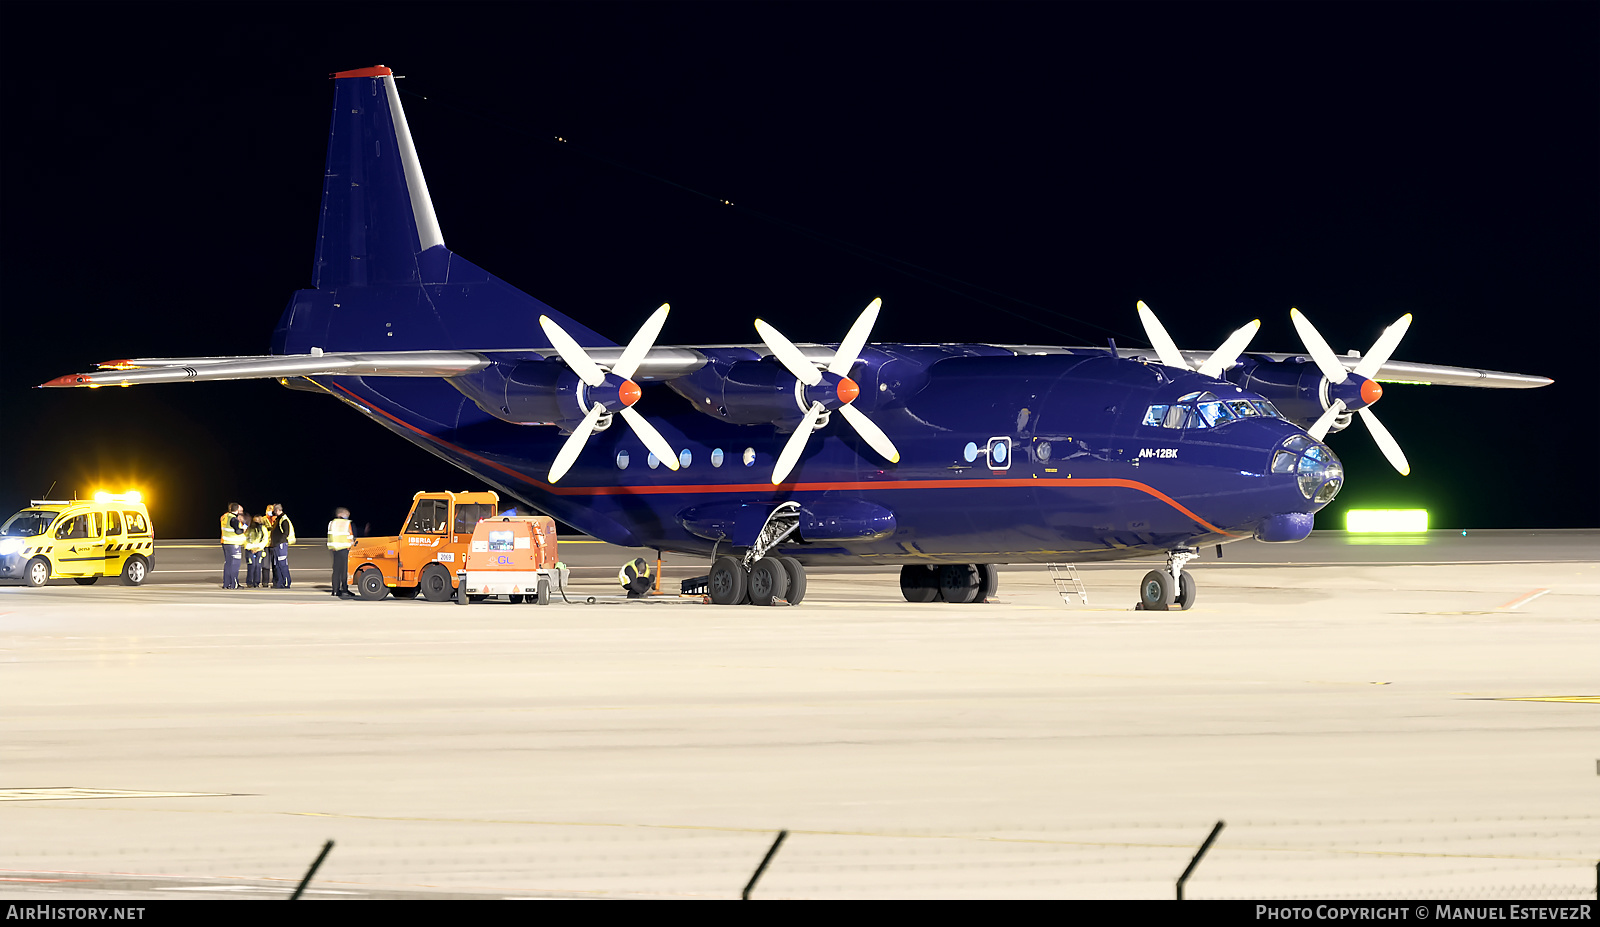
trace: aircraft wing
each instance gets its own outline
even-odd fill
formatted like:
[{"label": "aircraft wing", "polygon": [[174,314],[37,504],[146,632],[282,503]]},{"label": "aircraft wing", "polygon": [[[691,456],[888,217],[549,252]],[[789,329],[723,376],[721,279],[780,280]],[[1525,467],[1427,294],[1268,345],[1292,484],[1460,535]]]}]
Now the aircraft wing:
[{"label": "aircraft wing", "polygon": [[[137,384],[315,376],[450,377],[482,370],[496,359],[549,358],[557,356],[553,348],[494,348],[470,351],[328,352],[297,355],[276,355],[130,359],[102,362],[98,371],[58,377],[40,385],[48,388],[117,386]],[[1542,387],[1553,382],[1550,378],[1495,370],[1390,360],[1381,367],[1374,379],[1390,383],[1520,389]],[[669,380],[694,372],[706,363],[706,356],[695,347],[654,346],[632,377],[640,381]],[[1104,354],[1104,348],[1004,344],[994,346],[1022,355],[1055,354]],[[595,362],[610,367],[618,362],[624,349],[620,346],[585,348]],[[808,360],[826,365],[836,346],[802,344],[796,346]],[[1151,349],[1121,348],[1118,356],[1160,362]],[[1295,353],[1249,353],[1258,360],[1282,361],[1304,357]],[[751,350],[757,357],[770,353],[764,345],[719,345],[714,347]],[[1195,367],[1209,358],[1209,352],[1183,351],[1184,357]],[[1338,356],[1343,365],[1352,370],[1361,360],[1355,355]]]},{"label": "aircraft wing", "polygon": [[[1373,379],[1387,383],[1476,387],[1481,388],[1520,389],[1541,387],[1553,383],[1552,378],[1486,369],[1408,362],[1391,359],[1383,365]],[[1106,353],[1106,348],[1060,347],[1020,345],[994,345],[1021,354],[1075,354]],[[1248,352],[1247,357],[1278,362],[1290,360],[1309,360],[1303,353],[1278,353]],[[1154,363],[1161,362],[1152,349],[1118,348],[1119,356],[1132,359],[1144,359]],[[1211,356],[1209,351],[1181,351],[1191,368],[1197,367]],[[1353,354],[1337,356],[1338,361],[1348,369],[1354,370],[1362,358]]]},{"label": "aircraft wing", "polygon": [[[61,376],[39,385],[45,388],[121,386],[138,384],[253,379],[277,379],[313,376],[423,377],[446,378],[483,370],[500,355],[527,359],[557,356],[552,348],[505,349],[501,348],[478,351],[320,352],[310,354],[126,359],[101,362],[97,371]],[[654,347],[633,378],[639,380],[671,379],[691,373],[705,363],[705,357],[692,349],[668,347]],[[620,345],[587,349],[596,362],[609,366],[619,361],[623,349]]]}]

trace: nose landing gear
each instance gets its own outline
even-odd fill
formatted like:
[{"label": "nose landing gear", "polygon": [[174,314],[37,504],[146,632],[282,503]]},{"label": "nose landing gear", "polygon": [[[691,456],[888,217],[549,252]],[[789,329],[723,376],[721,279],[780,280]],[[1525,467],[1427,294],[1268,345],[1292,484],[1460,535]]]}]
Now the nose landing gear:
[{"label": "nose landing gear", "polygon": [[1140,599],[1136,608],[1140,610],[1165,611],[1175,606],[1180,610],[1187,610],[1193,605],[1196,598],[1196,584],[1191,574],[1183,572],[1182,566],[1199,555],[1196,548],[1178,548],[1168,552],[1168,560],[1165,569],[1149,571],[1140,584]]}]

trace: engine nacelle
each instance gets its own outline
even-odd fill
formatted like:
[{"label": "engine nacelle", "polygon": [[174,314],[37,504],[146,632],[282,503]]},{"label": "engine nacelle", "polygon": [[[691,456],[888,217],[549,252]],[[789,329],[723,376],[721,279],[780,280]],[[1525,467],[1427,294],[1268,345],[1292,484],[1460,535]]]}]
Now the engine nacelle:
[{"label": "engine nacelle", "polygon": [[722,421],[740,425],[773,424],[781,431],[793,431],[813,402],[820,401],[831,409],[849,400],[839,392],[840,377],[824,373],[822,382],[812,387],[801,386],[794,375],[775,362],[741,360],[730,363],[710,362],[690,375],[669,381],[669,387],[690,402],[697,411]]},{"label": "engine nacelle", "polygon": [[449,382],[487,413],[502,420],[518,424],[558,424],[569,429],[583,419],[586,410],[580,405],[579,392],[583,382],[560,361],[520,361],[513,365],[497,362],[472,375],[451,378]]},{"label": "engine nacelle", "polygon": [[1304,428],[1315,422],[1325,410],[1322,398],[1324,376],[1316,364],[1310,361],[1253,361],[1247,358],[1225,373],[1228,380],[1269,400],[1287,419]]}]

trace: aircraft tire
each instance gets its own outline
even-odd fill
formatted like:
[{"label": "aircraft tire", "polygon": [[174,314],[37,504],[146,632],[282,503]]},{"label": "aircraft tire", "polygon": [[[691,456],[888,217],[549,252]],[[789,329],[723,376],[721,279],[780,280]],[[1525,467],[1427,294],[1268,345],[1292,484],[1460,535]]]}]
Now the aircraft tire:
[{"label": "aircraft tire", "polygon": [[40,587],[45,585],[50,576],[50,563],[45,557],[36,557],[29,561],[24,570],[24,581],[26,585],[33,587]]},{"label": "aircraft tire", "polygon": [[718,558],[713,565],[708,578],[708,588],[713,604],[720,605],[735,605],[745,602],[748,586],[748,576],[739,561],[732,557],[724,556]]},{"label": "aircraft tire", "polygon": [[95,584],[99,580],[100,576],[96,574],[95,576],[75,577],[73,581],[77,584],[86,586]]},{"label": "aircraft tire", "polygon": [[121,580],[124,585],[138,586],[143,584],[148,578],[150,574],[149,562],[143,557],[136,555],[128,558],[124,565],[121,575]]},{"label": "aircraft tire", "polygon": [[380,571],[370,567],[358,571],[355,584],[358,594],[363,600],[372,601],[379,601],[389,594],[389,590]]},{"label": "aircraft tire", "polygon": [[805,568],[798,560],[792,557],[778,557],[779,561],[784,567],[788,575],[788,590],[786,598],[790,605],[799,605],[805,596],[807,585]]},{"label": "aircraft tire", "polygon": [[970,604],[978,598],[980,583],[978,566],[973,564],[947,564],[939,567],[939,592],[944,601],[956,604]]},{"label": "aircraft tire", "polygon": [[993,564],[977,564],[977,568],[979,580],[979,588],[976,601],[983,602],[997,594],[999,581],[998,566]]},{"label": "aircraft tire", "polygon": [[1174,600],[1174,591],[1171,575],[1161,570],[1153,570],[1146,574],[1140,585],[1140,610],[1167,611]]},{"label": "aircraft tire", "polygon": [[903,596],[908,602],[919,603],[930,603],[939,599],[939,568],[916,564],[902,566],[901,570],[900,583]]},{"label": "aircraft tire", "polygon": [[1188,572],[1182,572],[1180,576],[1179,585],[1174,600],[1179,610],[1187,610],[1192,607],[1196,598],[1196,584],[1194,579]]},{"label": "aircraft tire", "polygon": [[447,601],[454,598],[455,592],[449,573],[445,568],[437,564],[429,564],[421,573],[418,587],[421,595],[425,600],[435,602]]},{"label": "aircraft tire", "polygon": [[786,599],[788,591],[788,571],[777,558],[765,557],[756,562],[752,567],[749,578],[749,592],[752,605],[771,606],[774,599]]}]

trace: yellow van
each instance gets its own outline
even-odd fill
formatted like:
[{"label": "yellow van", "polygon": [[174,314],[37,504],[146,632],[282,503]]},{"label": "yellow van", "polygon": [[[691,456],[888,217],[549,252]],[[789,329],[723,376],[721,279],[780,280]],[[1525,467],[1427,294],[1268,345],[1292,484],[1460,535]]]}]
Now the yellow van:
[{"label": "yellow van", "polygon": [[0,525],[0,581],[19,580],[30,586],[43,586],[51,577],[71,578],[80,585],[94,584],[101,576],[120,575],[125,585],[142,585],[153,568],[153,530],[147,509],[139,492],[115,494],[100,492],[91,500],[58,501],[36,500]]}]

